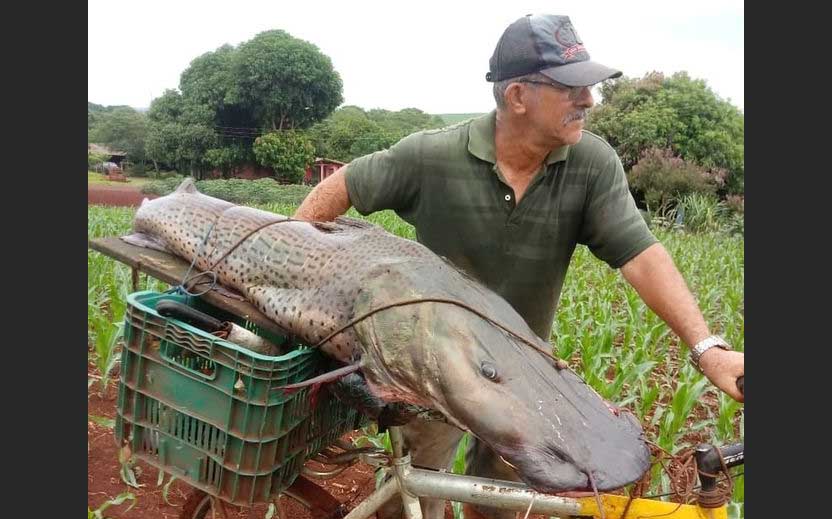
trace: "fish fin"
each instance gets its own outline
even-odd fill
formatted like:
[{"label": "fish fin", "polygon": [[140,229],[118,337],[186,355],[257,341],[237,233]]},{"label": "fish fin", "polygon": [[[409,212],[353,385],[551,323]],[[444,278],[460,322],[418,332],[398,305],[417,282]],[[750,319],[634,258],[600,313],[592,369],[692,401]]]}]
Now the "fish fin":
[{"label": "fish fin", "polygon": [[334,221],[338,224],[349,227],[364,229],[376,229],[380,227],[367,221],[359,219],[346,216],[337,216]]},{"label": "fish fin", "polygon": [[152,249],[171,254],[173,254],[163,243],[153,236],[143,233],[138,232],[120,237],[125,242],[135,246]]},{"label": "fish fin", "polygon": [[[310,345],[315,345],[332,333],[344,326],[352,316],[352,305],[344,298],[326,288],[312,288],[304,290],[289,288],[278,288],[273,286],[253,285],[246,288],[248,296],[265,315],[283,328],[302,339]],[[353,329],[348,329],[320,345],[324,353],[344,362],[349,362],[357,347],[357,342]]]},{"label": "fish fin", "polygon": [[364,230],[379,229],[381,228],[374,224],[358,219],[344,216],[340,216],[331,222],[310,222],[315,228],[323,232],[329,233],[342,232],[349,230],[355,230],[360,229]]},{"label": "fish fin", "polygon": [[339,226],[332,222],[309,222],[313,227],[320,231],[328,233],[336,232],[340,230]]},{"label": "fish fin", "polygon": [[195,182],[193,177],[186,177],[182,182],[177,188],[174,192],[177,193],[191,193],[191,194],[199,192],[195,186]]}]

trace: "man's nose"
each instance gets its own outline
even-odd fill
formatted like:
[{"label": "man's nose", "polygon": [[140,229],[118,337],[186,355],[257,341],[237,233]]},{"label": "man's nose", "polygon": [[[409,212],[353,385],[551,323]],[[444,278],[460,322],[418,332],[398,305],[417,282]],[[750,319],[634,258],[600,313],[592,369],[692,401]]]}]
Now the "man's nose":
[{"label": "man's nose", "polygon": [[588,109],[594,106],[594,99],[591,91],[591,87],[585,87],[581,92],[581,93],[575,101],[576,105],[580,107]]}]

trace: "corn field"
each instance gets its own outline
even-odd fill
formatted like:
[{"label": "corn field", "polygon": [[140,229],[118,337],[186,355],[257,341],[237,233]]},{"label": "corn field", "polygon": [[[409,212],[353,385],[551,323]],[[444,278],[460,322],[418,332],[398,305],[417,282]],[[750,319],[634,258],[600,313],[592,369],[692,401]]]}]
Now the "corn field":
[{"label": "corn field", "polygon": [[[704,441],[719,445],[741,441],[744,433],[743,407],[717,390],[688,363],[687,354],[671,331],[641,300],[620,274],[593,257],[585,247],[578,246],[567,275],[551,336],[554,354],[569,361],[571,366],[606,399],[633,412],[645,427],[648,439],[670,453],[676,453]],[[668,250],[697,298],[713,333],[721,334],[739,351],[744,351],[744,240],[742,236],[716,232],[692,234],[656,228],[656,235]],[[102,392],[108,383],[108,375],[116,361],[126,297],[130,290],[131,278],[128,268],[94,251],[88,251],[88,295],[89,359],[98,369]],[[88,234],[90,238],[122,235],[128,232],[134,209],[88,206]],[[365,218],[400,236],[414,240],[414,229],[388,210]],[[729,511],[731,517],[743,517],[744,490],[742,476],[734,479],[734,498]],[[667,477],[655,469],[649,495],[670,492]],[[290,205],[270,204],[258,208],[291,215],[296,208]],[[148,278],[140,287],[163,291],[168,285]],[[349,216],[360,217],[353,209]]]}]

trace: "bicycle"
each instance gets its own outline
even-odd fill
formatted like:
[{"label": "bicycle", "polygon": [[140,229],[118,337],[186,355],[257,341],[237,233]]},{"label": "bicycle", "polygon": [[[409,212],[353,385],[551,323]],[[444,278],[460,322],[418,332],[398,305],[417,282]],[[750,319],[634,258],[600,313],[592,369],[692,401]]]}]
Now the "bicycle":
[{"label": "bicycle", "polygon": [[[727,519],[727,496],[717,488],[717,473],[744,464],[744,443],[738,443],[719,448],[709,444],[700,444],[695,451],[697,473],[701,486],[697,492],[695,504],[673,503],[658,500],[606,494],[594,497],[572,498],[540,494],[521,483],[460,475],[412,467],[399,427],[389,427],[393,453],[387,466],[393,469],[394,476],[385,483],[347,515],[344,519],[366,519],[397,493],[401,494],[403,505],[403,518],[408,519],[422,519],[419,497],[435,498],[500,508],[519,512],[554,515],[559,517],[612,519],[660,517],[670,519]],[[739,378],[738,387],[743,391],[743,378]],[[368,455],[366,461],[373,462]]]},{"label": "bicycle", "polygon": [[[327,493],[302,476],[299,480],[302,484],[296,488],[290,487],[285,494],[308,508],[314,517],[321,519],[368,519],[385,503],[397,494],[402,497],[404,519],[422,519],[419,497],[434,498],[499,508],[529,514],[543,514],[572,519],[612,519],[661,517],[665,519],[727,519],[727,495],[718,489],[717,473],[744,464],[744,443],[736,443],[719,448],[709,444],[701,444],[695,449],[696,471],[700,483],[694,503],[673,503],[650,498],[635,498],[611,494],[579,498],[563,497],[538,493],[522,483],[455,474],[412,466],[400,426],[390,426],[389,431],[393,453],[365,452],[340,445],[345,451],[341,456],[342,466],[359,459],[372,466],[391,469],[393,475],[349,513]],[[205,511],[200,515],[187,515],[187,519],[202,519],[213,502],[206,493],[200,502]],[[319,477],[341,473],[342,469],[313,473],[306,469],[305,474]],[[738,384],[741,392],[744,388],[741,377]]]}]

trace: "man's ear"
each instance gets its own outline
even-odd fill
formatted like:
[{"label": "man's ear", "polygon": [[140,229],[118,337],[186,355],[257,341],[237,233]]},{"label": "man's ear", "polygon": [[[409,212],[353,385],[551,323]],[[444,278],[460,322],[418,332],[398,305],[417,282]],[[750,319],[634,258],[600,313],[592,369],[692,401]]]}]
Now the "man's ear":
[{"label": "man's ear", "polygon": [[527,89],[525,89],[521,83],[511,83],[506,89],[504,98],[506,107],[509,111],[518,115],[526,114],[527,109],[527,98],[529,93]]}]

